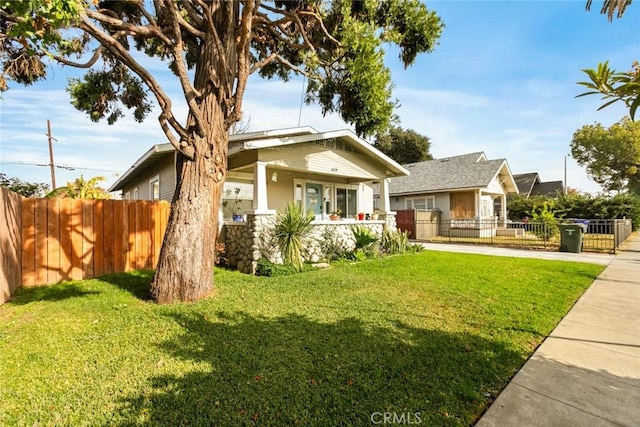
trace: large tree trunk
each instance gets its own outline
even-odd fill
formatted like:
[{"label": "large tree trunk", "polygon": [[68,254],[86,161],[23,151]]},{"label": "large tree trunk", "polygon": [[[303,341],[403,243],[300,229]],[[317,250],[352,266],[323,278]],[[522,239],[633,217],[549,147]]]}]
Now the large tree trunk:
[{"label": "large tree trunk", "polygon": [[[187,128],[190,132],[190,140],[182,141],[185,147],[192,148],[195,153],[192,159],[178,152],[177,165],[177,182],[169,219],[157,267],[151,285],[151,296],[159,303],[169,303],[175,301],[195,301],[209,295],[213,289],[213,271],[215,255],[215,243],[218,226],[218,213],[223,184],[227,173],[228,130],[226,125],[228,92],[224,88],[232,85],[234,80],[231,70],[235,70],[235,40],[232,26],[228,21],[233,18],[236,7],[233,2],[223,3],[213,18],[218,28],[226,28],[223,44],[225,52],[221,52],[212,37],[207,37],[202,44],[194,79],[194,86],[199,93],[199,112],[202,122],[199,127],[192,111],[187,120]],[[227,60],[221,60],[220,54],[225,56]]]},{"label": "large tree trunk", "polygon": [[200,148],[207,147],[204,152],[197,150],[194,160],[189,160],[179,152],[177,163],[177,185],[158,263],[151,285],[151,296],[159,303],[169,303],[175,301],[195,301],[209,295],[213,289],[213,271],[215,255],[215,243],[218,225],[218,211],[226,169],[227,136],[221,122],[211,123],[211,131],[203,138],[198,138],[196,146]]}]

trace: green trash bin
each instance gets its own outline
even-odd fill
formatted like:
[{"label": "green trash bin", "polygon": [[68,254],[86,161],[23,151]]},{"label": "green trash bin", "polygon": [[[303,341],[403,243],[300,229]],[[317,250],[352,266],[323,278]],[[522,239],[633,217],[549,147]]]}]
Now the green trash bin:
[{"label": "green trash bin", "polygon": [[581,253],[582,251],[584,227],[580,224],[560,224],[559,227],[561,237],[560,242],[560,251],[564,252]]}]

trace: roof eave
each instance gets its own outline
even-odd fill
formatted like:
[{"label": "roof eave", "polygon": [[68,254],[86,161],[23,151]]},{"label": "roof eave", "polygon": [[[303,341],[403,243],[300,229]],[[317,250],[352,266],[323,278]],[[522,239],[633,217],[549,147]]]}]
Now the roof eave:
[{"label": "roof eave", "polygon": [[163,144],[157,144],[152,147],[142,156],[121,176],[116,181],[109,189],[108,192],[118,191],[122,190],[124,186],[128,181],[131,176],[142,166],[146,163],[156,154],[163,153],[167,153],[175,151],[174,147],[169,143]]}]

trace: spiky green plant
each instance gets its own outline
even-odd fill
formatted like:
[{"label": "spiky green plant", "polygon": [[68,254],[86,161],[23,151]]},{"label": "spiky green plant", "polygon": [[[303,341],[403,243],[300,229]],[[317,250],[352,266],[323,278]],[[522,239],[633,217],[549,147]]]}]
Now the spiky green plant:
[{"label": "spiky green plant", "polygon": [[408,233],[404,231],[391,230],[385,229],[382,235],[381,242],[382,250],[388,254],[399,254],[404,253],[409,249],[409,244]]},{"label": "spiky green plant", "polygon": [[379,237],[373,233],[370,229],[364,226],[360,225],[355,225],[350,227],[355,239],[355,250],[363,249],[365,253],[371,255],[375,255],[374,245],[379,239]]},{"label": "spiky green plant", "polygon": [[303,265],[302,248],[304,239],[308,236],[312,229],[311,223],[314,219],[314,215],[312,211],[304,212],[301,206],[294,202],[289,202],[284,210],[277,213],[275,227],[275,239],[283,257],[284,264],[293,266],[297,271],[302,271]]}]

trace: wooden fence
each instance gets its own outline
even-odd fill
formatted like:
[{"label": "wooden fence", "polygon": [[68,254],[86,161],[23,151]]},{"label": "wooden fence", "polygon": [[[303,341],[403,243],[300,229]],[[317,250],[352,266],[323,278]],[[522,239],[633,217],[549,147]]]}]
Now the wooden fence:
[{"label": "wooden fence", "polygon": [[157,262],[168,218],[169,203],[163,202],[106,200],[50,199],[22,199],[22,287],[56,283],[63,280],[75,280],[86,279],[108,274],[155,267]]},{"label": "wooden fence", "polygon": [[21,228],[21,218],[22,200],[21,196],[6,189],[0,186],[0,250],[1,254],[0,259],[0,305],[7,301],[13,293],[21,284],[21,257],[22,251]]},{"label": "wooden fence", "polygon": [[0,200],[0,248],[2,252],[0,259],[0,305],[7,301],[17,288],[57,283],[64,280],[79,280],[138,269],[152,269],[156,266],[169,215],[170,204],[163,202],[107,200],[41,199],[24,198],[1,187]]}]

